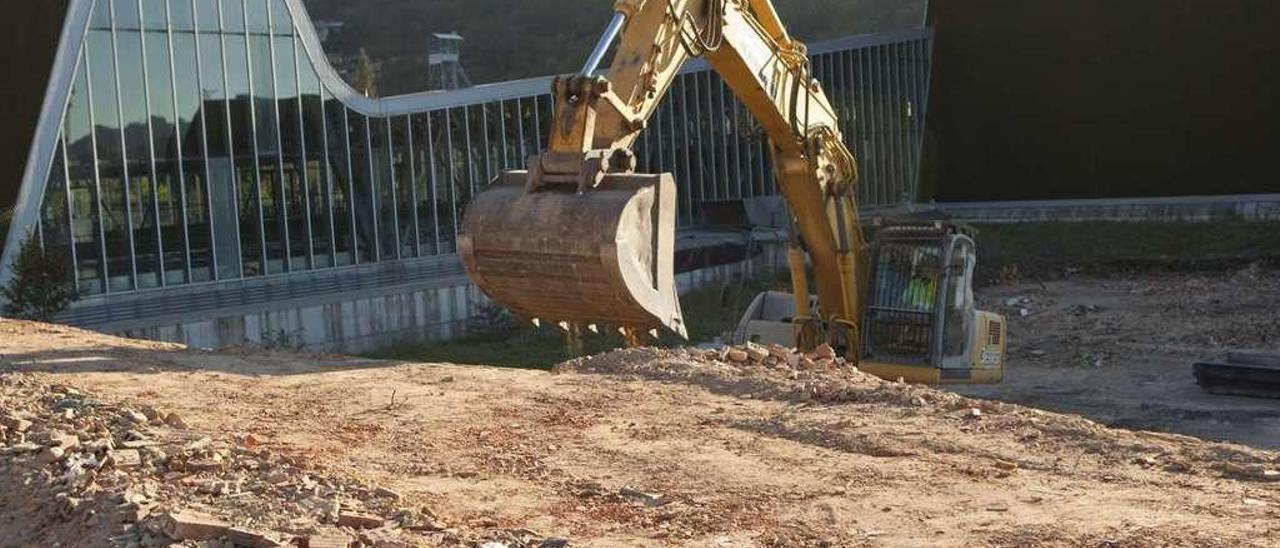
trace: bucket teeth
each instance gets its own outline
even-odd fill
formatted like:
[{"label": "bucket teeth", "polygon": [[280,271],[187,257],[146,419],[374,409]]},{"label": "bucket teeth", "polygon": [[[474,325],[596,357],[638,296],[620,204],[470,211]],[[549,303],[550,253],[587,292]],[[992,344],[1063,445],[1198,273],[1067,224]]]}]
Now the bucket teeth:
[{"label": "bucket teeth", "polygon": [[528,192],[527,172],[507,172],[473,200],[465,213],[457,252],[473,282],[489,297],[521,316],[540,319],[565,328],[570,324],[612,324],[642,332],[666,329],[687,336],[674,281],[675,187],[670,175],[608,175],[597,188],[578,194],[576,187],[547,186]]}]

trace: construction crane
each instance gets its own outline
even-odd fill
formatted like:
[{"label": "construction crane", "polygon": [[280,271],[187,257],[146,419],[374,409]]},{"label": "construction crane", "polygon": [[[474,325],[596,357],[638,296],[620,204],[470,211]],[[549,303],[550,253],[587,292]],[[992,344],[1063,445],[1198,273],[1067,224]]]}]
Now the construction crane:
[{"label": "construction crane", "polygon": [[[973,240],[961,228],[942,225],[881,226],[871,249],[867,246],[856,203],[857,163],[843,141],[834,107],[813,75],[806,47],[787,32],[770,0],[617,0],[612,20],[579,74],[555,79],[552,89],[555,107],[546,151],[529,159],[527,170],[505,172],[467,206],[457,251],[473,281],[487,296],[534,323],[558,325],[573,335],[605,325],[618,327],[632,345],[662,329],[688,336],[674,282],[676,187],[670,174],[639,174],[632,147],[687,59],[704,57],[767,132],[778,186],[791,212],[790,270],[793,289],[789,314],[767,314],[778,293],[757,298],[758,313],[743,324],[746,330],[784,324],[796,348],[811,349],[825,342],[865,370],[881,376],[925,383],[1000,381],[1005,361],[1004,318],[972,309]],[[614,53],[606,77],[598,71],[611,49]],[[747,338],[762,340],[764,331]]]}]

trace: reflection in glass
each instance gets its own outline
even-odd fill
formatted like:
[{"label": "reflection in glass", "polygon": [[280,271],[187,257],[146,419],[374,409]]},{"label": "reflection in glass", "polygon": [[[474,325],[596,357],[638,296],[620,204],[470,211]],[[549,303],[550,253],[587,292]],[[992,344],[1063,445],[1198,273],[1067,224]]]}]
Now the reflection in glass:
[{"label": "reflection in glass", "polygon": [[356,236],[355,241],[357,245],[357,263],[374,262],[378,260],[376,237],[377,232],[369,148],[368,124],[364,116],[354,112],[348,112],[348,124],[347,133],[351,157],[353,193],[352,200],[355,213],[354,227]]},{"label": "reflection in glass", "polygon": [[69,265],[74,265],[72,246],[71,230],[65,168],[61,144],[61,136],[59,136],[47,181],[45,193],[40,215],[39,234],[46,255]]},{"label": "reflection in glass", "polygon": [[[175,95],[177,106],[178,132],[186,201],[185,206],[188,246],[191,264],[190,278],[192,282],[209,281],[213,276],[213,236],[210,221],[208,194],[208,174],[204,160],[204,120],[201,114],[202,98],[194,34],[174,33],[172,37]],[[171,5],[186,4],[190,3],[174,1]]]},{"label": "reflection in glass", "polygon": [[[236,176],[236,190],[243,275],[247,277],[263,275],[273,271],[265,264],[262,228],[263,213],[259,203],[259,176],[254,147],[253,109],[250,88],[246,38],[243,34],[225,34],[222,38],[224,51],[231,144],[230,150]],[[227,12],[224,6],[224,21]]]},{"label": "reflection in glass", "polygon": [[309,192],[308,200],[310,208],[309,216],[312,230],[311,244],[316,268],[332,266],[332,242],[334,237],[332,224],[332,211],[330,202],[331,184],[325,165],[325,154],[324,115],[320,80],[302,48],[298,45],[296,60],[298,72],[302,111],[302,131],[306,169],[305,174]]},{"label": "reflection in glass", "polygon": [[113,40],[109,31],[90,31],[86,50],[88,54],[90,83],[94,111],[99,183],[107,259],[107,272],[111,290],[129,290],[133,288],[132,267],[131,236],[124,168],[123,141],[120,130],[120,113],[115,76]]},{"label": "reflection in glass", "polygon": [[[142,11],[143,27],[148,30],[165,30],[168,24],[167,5],[167,0],[142,0]],[[175,0],[175,3],[184,3],[184,0]]]},{"label": "reflection in glass", "polygon": [[245,33],[245,13],[243,4],[243,0],[225,0],[221,2],[222,12],[222,31],[229,33]]},{"label": "reflection in glass", "polygon": [[170,22],[174,31],[191,31],[195,29],[195,17],[193,0],[163,0],[168,2]]},{"label": "reflection in glass", "polygon": [[268,0],[246,0],[246,13],[248,21],[248,32],[255,34],[267,34],[269,30]]},{"label": "reflection in glass", "polygon": [[[154,178],[151,172],[151,139],[148,115],[147,94],[141,31],[116,31],[117,49],[117,68],[120,87],[125,146],[127,185],[129,192],[128,212],[132,222],[131,235],[133,239],[134,257],[138,286],[142,288],[158,287],[160,282],[162,252],[159,247],[160,235],[156,223]],[[135,2],[121,0],[116,3],[134,5],[133,16],[137,15]]]},{"label": "reflection in glass", "polygon": [[416,190],[420,248],[423,255],[435,255],[438,251],[439,227],[437,221],[440,206],[436,197],[434,143],[430,113],[412,115],[413,158],[415,177],[413,183]]},{"label": "reflection in glass", "polygon": [[395,196],[391,170],[391,156],[389,139],[390,128],[387,118],[370,118],[370,127],[375,190],[375,205],[378,209],[377,220],[380,260],[390,260],[398,257]]},{"label": "reflection in glass", "polygon": [[345,108],[342,103],[325,92],[324,97],[324,109],[326,129],[327,157],[325,168],[331,181],[331,194],[334,228],[335,266],[354,264],[355,259],[353,250],[355,246],[354,219],[351,196],[353,184],[351,178],[352,167],[349,161],[348,146],[347,116]]},{"label": "reflection in glass", "polygon": [[[237,205],[236,174],[230,147],[230,136],[226,85],[222,59],[222,41],[220,36],[215,34],[200,34],[197,41],[200,58],[202,108],[207,156],[208,187],[209,191],[208,197],[218,270],[218,279],[236,279],[243,275],[239,228],[240,218]],[[199,16],[203,26],[205,12],[202,7]],[[255,271],[261,265],[254,265]]]},{"label": "reflection in glass", "polygon": [[286,204],[282,198],[281,161],[276,99],[276,86],[272,62],[271,40],[266,36],[250,35],[249,40],[251,50],[253,87],[253,106],[256,118],[256,137],[263,226],[270,272],[276,273],[285,271],[284,263],[286,240]]},{"label": "reflection in glass", "polygon": [[91,121],[89,90],[87,76],[87,63],[81,62],[78,67],[69,97],[64,126],[66,170],[70,181],[72,207],[76,212],[72,230],[75,241],[77,260],[76,271],[79,288],[89,294],[95,294],[104,292],[103,243],[100,231],[98,201],[96,190],[95,156],[96,152]]},{"label": "reflection in glass", "polygon": [[274,46],[275,77],[278,105],[283,192],[288,218],[287,231],[290,260],[294,268],[308,269],[309,230],[307,183],[302,166],[302,142],[299,98],[294,63],[295,56],[292,37],[273,37],[272,42]]},{"label": "reflection in glass", "polygon": [[[197,23],[197,28],[203,32],[216,32],[220,30],[220,19],[219,0],[194,0]],[[174,3],[182,3],[175,0]]]},{"label": "reflection in glass", "polygon": [[94,2],[94,6],[90,16],[90,30],[106,30],[111,28],[111,19],[112,21],[111,6],[109,0],[98,0]]},{"label": "reflection in glass", "polygon": [[416,220],[413,180],[411,170],[411,153],[408,142],[409,138],[408,117],[396,117],[389,119],[392,145],[391,154],[392,172],[395,194],[396,217],[398,224],[397,229],[400,257],[416,257],[416,243],[418,239],[415,224]]},{"label": "reflection in glass", "polygon": [[293,33],[292,19],[289,13],[288,9],[283,0],[268,0],[271,4],[271,20],[272,32],[278,35],[289,35]]},{"label": "reflection in glass", "polygon": [[[138,8],[138,0],[111,0],[113,7],[115,29],[119,30],[138,30],[141,26],[141,20]],[[98,0],[99,3],[103,3],[109,0]]]}]

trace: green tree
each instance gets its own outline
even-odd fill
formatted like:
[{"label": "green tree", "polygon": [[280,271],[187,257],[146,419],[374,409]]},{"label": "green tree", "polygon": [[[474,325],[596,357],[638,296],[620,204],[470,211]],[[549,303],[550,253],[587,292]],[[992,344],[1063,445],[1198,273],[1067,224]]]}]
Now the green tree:
[{"label": "green tree", "polygon": [[61,253],[42,250],[37,239],[28,234],[13,264],[13,277],[5,287],[0,288],[0,294],[7,300],[5,313],[14,318],[39,321],[49,321],[80,297],[75,288],[70,258]]},{"label": "green tree", "polygon": [[372,62],[365,49],[361,48],[358,53],[355,77],[355,86],[359,92],[368,97],[375,97],[377,94],[377,74]]}]

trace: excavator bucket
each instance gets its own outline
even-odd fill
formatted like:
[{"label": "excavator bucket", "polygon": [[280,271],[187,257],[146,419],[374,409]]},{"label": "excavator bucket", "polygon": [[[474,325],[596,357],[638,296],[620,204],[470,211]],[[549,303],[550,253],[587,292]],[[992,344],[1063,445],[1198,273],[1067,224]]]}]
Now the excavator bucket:
[{"label": "excavator bucket", "polygon": [[504,173],[468,206],[458,244],[460,257],[473,282],[488,296],[524,318],[548,324],[602,324],[642,331],[665,328],[687,338],[674,281],[675,186],[670,174],[649,175],[627,174],[607,175],[597,187],[579,193],[577,186],[544,186],[532,191],[525,170]]}]

